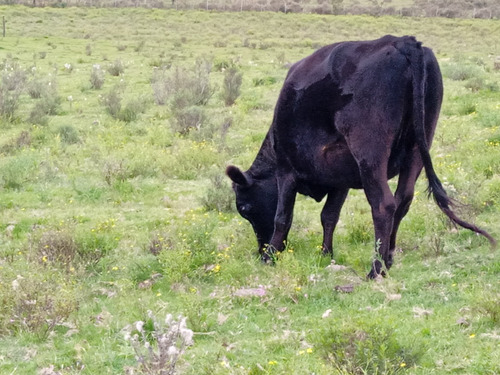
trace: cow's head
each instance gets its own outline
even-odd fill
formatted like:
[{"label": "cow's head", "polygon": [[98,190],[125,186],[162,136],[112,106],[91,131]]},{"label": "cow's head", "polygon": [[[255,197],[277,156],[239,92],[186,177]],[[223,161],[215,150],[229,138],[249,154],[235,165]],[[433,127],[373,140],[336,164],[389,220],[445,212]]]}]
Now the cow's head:
[{"label": "cow's head", "polygon": [[262,178],[254,178],[247,172],[243,172],[238,168],[234,166],[228,166],[226,170],[227,176],[232,180],[236,198],[236,206],[239,213],[250,222],[256,235],[259,246],[259,250],[262,250],[266,244],[270,242],[274,229],[274,219],[277,207],[278,193],[276,178],[272,175]]}]

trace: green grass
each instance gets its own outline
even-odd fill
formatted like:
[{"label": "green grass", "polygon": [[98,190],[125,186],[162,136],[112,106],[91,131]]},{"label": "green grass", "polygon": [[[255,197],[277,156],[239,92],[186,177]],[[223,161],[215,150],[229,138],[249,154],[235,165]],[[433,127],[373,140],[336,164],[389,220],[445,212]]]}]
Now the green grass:
[{"label": "green grass", "polygon": [[[350,192],[335,237],[335,261],[347,269],[330,271],[329,260],[320,255],[321,228],[319,217],[321,205],[299,196],[289,246],[273,268],[259,264],[253,231],[227,201],[233,195],[223,171],[230,162],[245,168],[251,164],[270,124],[277,95],[287,71],[285,65],[312,53],[316,47],[343,40],[367,39],[388,33],[414,35],[437,53],[445,78],[445,100],[432,151],[436,170],[452,196],[462,202],[461,215],[499,236],[500,184],[499,72],[492,67],[497,54],[496,21],[354,16],[331,16],[264,13],[226,13],[139,9],[30,8],[7,6],[0,8],[7,21],[7,36],[1,40],[0,61],[4,77],[15,64],[22,89],[14,114],[0,121],[0,374],[54,372],[65,374],[120,374],[140,371],[132,346],[124,338],[124,328],[149,316],[184,315],[195,341],[178,360],[177,373],[190,374],[499,374],[499,256],[483,239],[463,230],[454,230],[426,194],[425,178],[419,179],[415,201],[400,228],[399,251],[389,277],[379,282],[365,282],[373,251],[371,211],[362,192]],[[181,135],[175,131],[178,118],[172,95],[161,105],[156,104],[151,83],[157,70],[192,72],[197,61],[212,61],[209,80],[214,92],[206,103],[194,106],[205,115],[202,124]],[[224,71],[234,65],[242,75],[241,94],[232,106],[226,106],[223,95]],[[114,117],[102,99],[117,89],[122,107]],[[101,89],[90,82],[96,68],[105,73]],[[107,69],[120,60],[124,72],[114,77]],[[354,287],[351,293],[341,292],[347,286]]]}]

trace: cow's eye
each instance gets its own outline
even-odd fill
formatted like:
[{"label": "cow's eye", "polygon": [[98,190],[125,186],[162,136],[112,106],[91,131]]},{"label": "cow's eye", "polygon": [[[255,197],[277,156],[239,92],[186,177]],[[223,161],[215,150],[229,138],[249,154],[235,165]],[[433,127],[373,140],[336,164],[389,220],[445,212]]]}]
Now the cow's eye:
[{"label": "cow's eye", "polygon": [[249,204],[239,205],[239,211],[243,216],[247,214],[251,211],[251,205]]}]

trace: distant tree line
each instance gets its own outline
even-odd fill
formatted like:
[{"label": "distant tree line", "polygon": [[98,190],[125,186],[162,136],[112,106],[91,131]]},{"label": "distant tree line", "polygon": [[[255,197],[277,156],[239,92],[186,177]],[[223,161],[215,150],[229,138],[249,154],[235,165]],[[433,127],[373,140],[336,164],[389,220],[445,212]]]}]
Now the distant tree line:
[{"label": "distant tree line", "polygon": [[366,14],[378,16],[383,15],[392,15],[422,17],[475,18],[500,18],[500,0],[413,0],[413,4],[409,6],[400,6],[397,0],[249,0],[0,0],[0,4],[20,4],[38,7],[68,7],[72,6],[89,7],[134,7],[155,8],[198,9],[228,11],[273,11],[289,13],[344,14]]}]

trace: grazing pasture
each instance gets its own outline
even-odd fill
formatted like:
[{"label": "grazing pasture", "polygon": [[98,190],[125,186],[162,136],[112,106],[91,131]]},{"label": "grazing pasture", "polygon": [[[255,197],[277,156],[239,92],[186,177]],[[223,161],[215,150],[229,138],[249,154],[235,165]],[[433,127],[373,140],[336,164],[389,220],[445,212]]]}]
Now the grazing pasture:
[{"label": "grazing pasture", "polygon": [[289,65],[324,45],[344,40],[372,39],[386,34],[413,35],[436,53],[443,73],[445,91],[442,111],[431,151],[436,170],[449,194],[459,202],[459,214],[500,238],[500,53],[498,21],[263,13],[225,13],[145,9],[37,8],[2,6],[0,13],[6,20],[6,35],[0,42],[0,374],[160,374],[161,365],[183,374],[495,374],[500,372],[499,255],[484,238],[453,227],[426,194],[426,179],[419,178],[416,197],[400,228],[396,261],[387,278],[368,283],[363,276],[370,270],[373,239],[370,209],[362,192],[351,192],[344,206],[334,240],[334,263],[321,255],[320,205],[308,198],[298,197],[289,245],[272,268],[259,263],[252,227],[235,212],[230,182],[224,175],[226,165],[250,166],[272,121],[273,109]]}]

